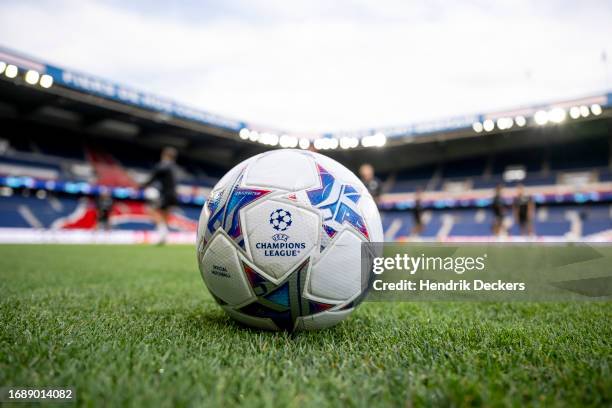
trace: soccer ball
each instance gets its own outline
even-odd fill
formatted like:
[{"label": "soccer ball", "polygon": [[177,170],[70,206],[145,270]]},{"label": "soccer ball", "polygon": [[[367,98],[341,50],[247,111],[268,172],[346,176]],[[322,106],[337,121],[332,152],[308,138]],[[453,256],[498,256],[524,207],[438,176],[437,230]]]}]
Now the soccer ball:
[{"label": "soccer ball", "polygon": [[286,149],[267,152],[253,157],[241,163],[228,172],[213,189],[201,213],[198,227],[197,254],[200,272],[207,287],[218,304],[235,320],[254,327],[275,330],[308,330],[333,326],[348,316],[363,299],[369,286],[370,272],[361,272],[361,242],[379,242],[383,240],[381,220],[376,204],[361,181],[348,169],[328,157],[307,151]]}]

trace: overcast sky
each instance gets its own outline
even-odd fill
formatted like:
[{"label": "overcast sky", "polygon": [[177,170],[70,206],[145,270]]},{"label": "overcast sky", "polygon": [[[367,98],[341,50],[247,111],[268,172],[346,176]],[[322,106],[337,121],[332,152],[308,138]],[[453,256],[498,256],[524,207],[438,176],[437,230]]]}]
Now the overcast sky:
[{"label": "overcast sky", "polygon": [[[612,1],[578,1],[474,0],[430,1],[377,0],[371,1],[313,0],[301,1],[275,0],[161,1],[3,0],[0,16],[0,44],[65,67],[81,70],[229,117],[298,132],[338,131],[406,124],[421,121],[600,93],[612,86]],[[602,57],[604,50],[608,57],[607,69]]]}]

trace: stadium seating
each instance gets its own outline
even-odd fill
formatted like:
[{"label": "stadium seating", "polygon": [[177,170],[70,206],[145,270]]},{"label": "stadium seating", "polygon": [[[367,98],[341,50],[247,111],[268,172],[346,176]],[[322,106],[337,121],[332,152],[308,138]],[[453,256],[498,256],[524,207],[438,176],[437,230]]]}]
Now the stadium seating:
[{"label": "stadium seating", "polygon": [[[539,207],[534,225],[535,232],[537,236],[558,237],[563,238],[572,232],[572,219],[571,214],[577,215],[577,228],[581,229],[581,236],[585,237],[602,232],[612,230],[612,208],[607,204],[596,204],[583,206],[569,205]],[[455,211],[435,210],[426,211],[424,216],[425,226],[421,238],[433,238],[440,237],[444,217],[450,218],[452,223],[446,237],[485,237],[491,235],[493,218],[490,209],[464,209]],[[384,213],[383,220],[383,227],[387,234],[386,240],[396,240],[410,237],[413,224],[413,219],[410,211],[389,211]],[[509,210],[506,216],[507,220],[511,225],[507,232],[511,237],[521,235],[518,227],[513,221]]]},{"label": "stadium seating", "polygon": [[[391,196],[414,192],[418,189],[446,195],[450,185],[469,191],[485,191],[490,198],[490,190],[500,183],[507,187],[517,186],[517,181],[504,181],[504,173],[510,166],[519,166],[526,171],[526,178],[520,182],[526,186],[557,186],[568,172],[585,170],[600,182],[612,181],[612,172],[607,163],[607,151],[597,144],[582,144],[568,146],[504,152],[488,156],[477,156],[400,170],[382,176]],[[120,141],[108,141],[102,148],[84,145],[80,142],[56,144],[37,136],[27,135],[23,137],[8,137],[11,150],[0,155],[0,176],[20,174],[40,179],[55,180],[99,182],[105,185],[136,186],[141,182],[136,176],[145,177],[158,159],[158,151],[141,150]],[[91,199],[76,195],[49,195],[45,198],[37,198],[34,190],[24,197],[19,189],[0,197],[0,228],[93,228],[95,224],[95,208]],[[590,236],[612,230],[612,214],[608,204],[570,205],[539,205],[534,227],[538,236],[559,237]],[[489,209],[470,206],[454,205],[456,209],[435,207],[425,210],[425,224],[420,237],[427,239],[444,239],[448,237],[485,237],[491,235],[492,216]],[[193,161],[180,159],[181,194],[202,193],[201,187],[211,188],[223,174],[224,170]],[[140,203],[127,203],[120,212],[114,211],[113,229],[144,231],[151,230],[156,227]],[[384,211],[382,219],[387,241],[410,237],[414,222],[410,209],[406,208],[402,211]],[[193,230],[200,214],[201,205],[181,205],[172,228],[180,230]],[[519,235],[519,229],[512,221],[508,210],[509,236]],[[66,217],[78,218],[68,223],[58,222]],[[75,214],[84,211],[89,215],[79,218]],[[84,168],[90,171],[75,171],[75,166]]]},{"label": "stadium seating", "polygon": [[13,195],[0,197],[0,227],[46,228],[51,228],[54,222],[75,212],[80,199],[72,197],[51,197],[39,198],[32,196]]}]

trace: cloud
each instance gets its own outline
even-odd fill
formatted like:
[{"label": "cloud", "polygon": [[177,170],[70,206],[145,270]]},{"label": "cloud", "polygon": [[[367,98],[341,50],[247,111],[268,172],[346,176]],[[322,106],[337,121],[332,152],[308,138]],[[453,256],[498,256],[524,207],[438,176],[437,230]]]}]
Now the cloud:
[{"label": "cloud", "polygon": [[292,2],[269,0],[255,2],[246,0],[193,2],[179,9],[165,3],[132,3],[64,0],[53,2],[18,2],[4,5],[0,20],[0,39],[6,45],[59,65],[77,69],[154,92],[209,111],[286,130],[310,132],[377,127],[509,107],[599,92],[608,86],[600,56],[603,49],[612,54],[608,40],[612,37],[612,8],[605,2],[583,2],[577,11],[575,3],[555,2],[535,4],[526,0],[491,2],[406,2],[401,0],[340,2],[318,1]]}]

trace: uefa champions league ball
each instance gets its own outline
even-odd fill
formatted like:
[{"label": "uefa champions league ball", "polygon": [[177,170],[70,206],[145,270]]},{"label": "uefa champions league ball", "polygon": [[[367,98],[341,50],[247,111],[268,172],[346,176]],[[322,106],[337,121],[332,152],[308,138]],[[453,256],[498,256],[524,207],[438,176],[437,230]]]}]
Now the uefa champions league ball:
[{"label": "uefa champions league ball", "polygon": [[371,272],[361,272],[361,242],[383,242],[382,224],[376,204],[361,181],[348,169],[326,156],[302,150],[276,150],[257,155],[241,163],[228,172],[213,189],[202,211],[198,225],[197,252],[199,268],[205,284],[216,301],[232,318],[247,325],[272,330],[306,330],[330,327],[345,319],[366,296]]}]

